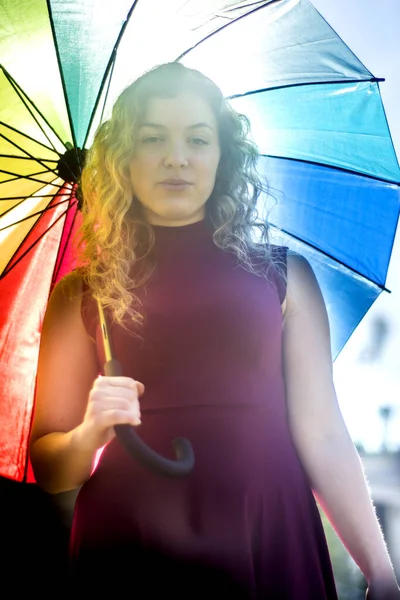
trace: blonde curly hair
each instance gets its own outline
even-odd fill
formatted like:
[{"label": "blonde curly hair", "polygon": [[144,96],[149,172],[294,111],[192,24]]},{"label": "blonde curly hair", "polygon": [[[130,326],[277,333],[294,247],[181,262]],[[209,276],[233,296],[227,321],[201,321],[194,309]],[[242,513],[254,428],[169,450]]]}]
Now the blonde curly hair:
[{"label": "blonde curly hair", "polygon": [[[206,204],[206,216],[212,224],[214,243],[222,249],[234,253],[244,269],[261,276],[266,276],[265,261],[276,264],[279,260],[270,247],[268,222],[260,220],[256,206],[260,193],[269,191],[267,184],[261,181],[256,169],[259,154],[257,148],[249,138],[250,126],[247,117],[233,110],[216,85],[200,72],[186,67],[177,61],[158,66],[144,74],[121,93],[114,105],[110,119],[102,123],[95,134],[93,145],[88,152],[81,179],[83,220],[76,241],[82,276],[92,296],[111,312],[115,322],[125,327],[127,315],[139,326],[143,321],[139,300],[134,291],[146,283],[154,270],[155,258],[152,252],[154,241],[154,229],[143,218],[140,204],[132,192],[129,174],[129,165],[135,150],[138,129],[149,99],[176,97],[179,93],[189,91],[198,94],[209,103],[217,119],[221,155],[214,188]],[[135,275],[132,279],[132,266],[135,262],[138,268],[134,269]]]}]

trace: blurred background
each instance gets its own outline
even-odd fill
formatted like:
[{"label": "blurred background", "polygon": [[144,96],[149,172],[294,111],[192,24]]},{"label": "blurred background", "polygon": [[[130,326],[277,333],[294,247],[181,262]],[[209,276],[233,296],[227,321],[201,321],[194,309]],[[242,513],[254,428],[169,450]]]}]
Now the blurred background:
[{"label": "blurred background", "polygon": [[[397,233],[386,285],[392,294],[383,292],[354,333],[334,364],[334,380],[341,409],[351,435],[359,451],[379,518],[397,575],[400,581],[400,226]],[[400,20],[400,0],[334,0],[312,0],[313,4],[357,56],[374,75],[387,79],[380,86],[382,96],[398,159],[400,155],[400,72],[398,66],[400,59],[400,38],[397,33]],[[333,530],[323,517],[334,569],[340,600],[357,600],[365,597],[365,581]]]}]

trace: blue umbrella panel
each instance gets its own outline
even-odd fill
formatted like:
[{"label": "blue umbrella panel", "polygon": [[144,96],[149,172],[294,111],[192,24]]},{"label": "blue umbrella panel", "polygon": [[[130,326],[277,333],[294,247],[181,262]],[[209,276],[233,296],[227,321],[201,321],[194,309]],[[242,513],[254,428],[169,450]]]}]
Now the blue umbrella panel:
[{"label": "blue umbrella panel", "polygon": [[357,326],[385,287],[386,279],[399,216],[400,198],[400,171],[382,101],[378,80],[360,61],[308,0],[276,0],[259,6],[251,13],[211,35],[179,58],[188,66],[199,68],[218,83],[234,108],[250,119],[252,135],[260,151],[259,169],[269,184],[270,195],[261,199],[260,208],[276,231],[279,241],[308,259],[317,276],[326,302],[331,327],[332,355],[336,358]]}]

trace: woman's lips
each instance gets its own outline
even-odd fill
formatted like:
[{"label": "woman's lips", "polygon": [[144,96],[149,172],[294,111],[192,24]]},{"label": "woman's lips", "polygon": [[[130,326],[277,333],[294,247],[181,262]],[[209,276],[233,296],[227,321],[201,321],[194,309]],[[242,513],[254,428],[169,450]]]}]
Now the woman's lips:
[{"label": "woman's lips", "polygon": [[160,183],[160,184],[164,189],[176,191],[181,190],[187,189],[189,187],[193,185],[192,183],[182,180],[166,180]]}]

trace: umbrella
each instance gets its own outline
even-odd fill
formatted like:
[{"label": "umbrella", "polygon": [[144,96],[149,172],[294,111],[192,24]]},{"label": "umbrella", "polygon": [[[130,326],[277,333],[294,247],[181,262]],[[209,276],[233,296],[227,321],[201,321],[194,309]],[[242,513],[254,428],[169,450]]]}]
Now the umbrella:
[{"label": "umbrella", "polygon": [[[37,357],[43,316],[49,293],[56,282],[73,267],[70,240],[79,218],[76,184],[86,148],[90,146],[96,126],[107,116],[118,93],[146,69],[165,61],[178,60],[214,79],[233,106],[251,119],[253,137],[260,148],[259,168],[268,178],[271,194],[260,199],[260,212],[267,214],[278,240],[304,255],[315,270],[326,302],[332,333],[332,352],[335,359],[356,327],[384,288],[399,212],[400,173],[381,99],[378,80],[351,51],[308,0],[214,0],[206,3],[201,0],[115,0],[111,4],[96,0],[3,0],[0,7],[0,292],[1,299],[0,344],[1,362],[0,475],[20,481],[26,477],[28,437],[32,415]],[[272,207],[271,198],[279,201]]]}]

